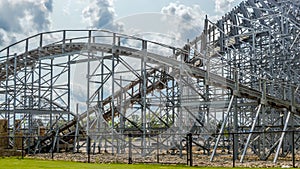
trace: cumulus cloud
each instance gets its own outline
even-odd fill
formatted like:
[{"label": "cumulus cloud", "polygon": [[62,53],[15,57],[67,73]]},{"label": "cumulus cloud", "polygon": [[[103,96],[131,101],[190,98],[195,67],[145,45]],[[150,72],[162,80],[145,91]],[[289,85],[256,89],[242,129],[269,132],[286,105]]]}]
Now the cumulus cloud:
[{"label": "cumulus cloud", "polygon": [[115,12],[113,4],[113,0],[93,0],[82,12],[82,14],[84,21],[88,24],[90,28],[103,29],[109,29],[109,30],[121,32],[122,30],[122,24],[114,22],[115,16]]},{"label": "cumulus cloud", "polygon": [[215,10],[216,12],[224,14],[224,13],[228,12],[239,2],[241,2],[241,0],[215,0]]},{"label": "cumulus cloud", "polygon": [[[162,8],[160,13],[145,13],[137,14],[116,20],[116,14],[114,8],[114,0],[92,0],[88,6],[82,11],[82,16],[85,23],[92,29],[107,29],[113,31],[125,33],[131,35],[142,35],[143,33],[147,33],[152,32],[156,34],[161,33],[169,37],[173,37],[177,40],[186,42],[187,39],[193,39],[201,33],[203,27],[205,14],[198,5],[186,6],[182,4],[176,3],[170,3],[169,5]],[[156,41],[155,39],[147,38],[147,39]]]},{"label": "cumulus cloud", "polygon": [[7,0],[1,0],[0,3],[0,42],[0,46],[6,45],[14,41],[18,37],[23,35],[24,36],[37,32],[48,30],[50,26],[51,22],[49,17],[49,13],[51,13],[53,9],[53,0],[43,0],[39,1],[33,0],[13,0],[15,1]]},{"label": "cumulus cloud", "polygon": [[63,10],[64,14],[69,15],[70,15],[70,12],[71,0],[68,0],[63,8]]},{"label": "cumulus cloud", "polygon": [[0,29],[0,47],[2,43],[3,44],[5,41],[5,39],[7,39],[5,31],[2,29]]},{"label": "cumulus cloud", "polygon": [[177,19],[176,20],[174,24],[173,22],[174,27],[172,31],[172,34],[178,38],[183,40],[184,39],[192,39],[201,34],[203,28],[204,22],[205,14],[200,8],[200,6],[196,5],[190,6],[186,6],[182,4],[176,3],[171,3],[167,6],[162,8],[161,13],[166,15],[173,16]]}]

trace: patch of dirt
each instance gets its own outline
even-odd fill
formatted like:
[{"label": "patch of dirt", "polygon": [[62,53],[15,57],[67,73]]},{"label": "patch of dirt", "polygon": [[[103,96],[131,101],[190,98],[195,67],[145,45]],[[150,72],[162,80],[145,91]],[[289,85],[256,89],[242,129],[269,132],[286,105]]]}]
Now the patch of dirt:
[{"label": "patch of dirt", "polygon": [[[291,158],[279,159],[277,163],[273,163],[272,159],[265,161],[261,161],[254,157],[248,156],[242,164],[237,159],[234,166],[239,167],[247,167],[251,168],[255,167],[256,168],[263,167],[267,168],[272,167],[277,167],[288,168],[292,167],[292,162]],[[215,156],[214,161],[210,163],[210,156],[206,155],[193,155],[193,166],[201,166],[224,167],[233,167],[232,155],[223,155]],[[128,163],[128,154],[114,154],[116,155],[105,153],[90,155],[90,163]],[[54,153],[54,160],[74,161],[79,162],[88,162],[88,155],[85,153]],[[159,163],[166,164],[187,164],[187,156],[183,155],[181,158],[179,155],[161,154],[159,157]],[[137,156],[133,156],[132,159],[133,163],[158,163],[157,155],[153,155],[145,157]],[[27,155],[28,158],[32,158],[39,159],[48,160],[52,157],[51,153],[43,154]],[[300,166],[299,159],[296,159],[296,167]]]}]

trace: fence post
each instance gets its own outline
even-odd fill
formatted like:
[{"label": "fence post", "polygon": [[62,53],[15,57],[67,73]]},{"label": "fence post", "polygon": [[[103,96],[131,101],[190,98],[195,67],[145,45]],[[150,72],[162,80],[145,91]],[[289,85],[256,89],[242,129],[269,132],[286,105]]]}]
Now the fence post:
[{"label": "fence post", "polygon": [[27,137],[27,153],[30,154],[30,145],[31,147],[30,142],[31,136],[30,135],[25,137]]},{"label": "fence post", "polygon": [[192,157],[193,159],[192,148],[192,133],[188,133],[187,136],[187,165],[193,166],[193,161]]},{"label": "fence post", "polygon": [[128,136],[129,136],[129,151],[128,164],[132,164],[132,135],[130,132]]},{"label": "fence post", "polygon": [[295,132],[293,129],[292,134],[292,156],[293,168],[295,168],[295,147],[294,136]]},{"label": "fence post", "polygon": [[156,144],[157,148],[157,163],[159,163],[159,135],[157,133],[157,146]]},{"label": "fence post", "polygon": [[51,153],[51,159],[53,160],[54,156],[54,152],[55,144],[54,146],[55,143],[54,138],[55,140],[55,136],[53,134],[52,136],[52,146],[51,150],[52,148]]},{"label": "fence post", "polygon": [[235,149],[236,149],[234,141],[235,139],[235,135],[233,132],[232,136],[233,134],[233,157],[232,155],[233,163],[233,169],[235,166],[236,152]]},{"label": "fence post", "polygon": [[186,140],[186,149],[187,161],[187,165],[189,165],[189,138],[187,133]]},{"label": "fence post", "polygon": [[189,134],[189,138],[190,152],[190,166],[193,166],[193,159],[192,146],[192,133]]},{"label": "fence post", "polygon": [[88,159],[88,163],[90,163],[90,149],[91,141],[89,136],[88,135],[87,142],[87,149]]},{"label": "fence post", "polygon": [[21,139],[22,141],[22,145],[21,143],[22,149],[22,160],[24,157],[24,136],[23,135]]}]

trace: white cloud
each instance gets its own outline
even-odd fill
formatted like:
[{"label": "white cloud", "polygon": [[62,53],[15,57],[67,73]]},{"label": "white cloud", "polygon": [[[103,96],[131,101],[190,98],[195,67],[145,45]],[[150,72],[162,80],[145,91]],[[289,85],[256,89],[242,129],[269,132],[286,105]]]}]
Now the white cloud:
[{"label": "white cloud", "polygon": [[115,12],[114,7],[113,0],[93,0],[82,12],[82,16],[86,24],[87,23],[88,24],[90,28],[103,29],[109,29],[109,30],[121,32],[122,30],[122,24],[116,23],[114,22],[115,16]]},{"label": "white cloud", "polygon": [[72,88],[71,86],[72,90],[70,91],[72,91],[71,95],[72,99],[74,99],[76,103],[85,102],[86,100],[86,86],[85,88],[84,84],[80,84],[79,82],[74,83],[73,81],[71,84]]},{"label": "white cloud", "polygon": [[228,12],[236,5],[237,5],[238,2],[241,2],[241,0],[215,0],[215,11],[222,14],[222,15],[226,13],[227,12]]},{"label": "white cloud", "polygon": [[6,45],[15,41],[16,38],[27,36],[30,34],[43,31],[45,30],[49,30],[51,22],[49,17],[49,13],[51,13],[53,9],[52,4],[52,0],[43,0],[39,1],[33,0],[13,0],[15,1],[7,0],[1,0],[0,5],[0,33],[1,37],[0,38],[0,46]]},{"label": "white cloud", "polygon": [[66,15],[70,15],[70,12],[71,0],[68,0],[63,8],[63,13]]},{"label": "white cloud", "polygon": [[[120,19],[116,21],[116,17],[113,0],[92,0],[90,4],[82,11],[82,16],[84,21],[88,26],[89,28],[96,29],[106,29],[117,32],[122,32],[131,35],[143,35],[143,33],[147,33],[149,36],[149,32],[154,33],[157,39],[157,34],[162,34],[166,37],[171,37],[177,41],[186,42],[187,39],[193,40],[192,39],[201,34],[204,23],[205,14],[198,5],[186,6],[182,4],[176,3],[170,3],[169,5],[162,8],[160,13],[142,13],[129,16]],[[152,39],[148,37],[147,39],[157,41],[154,39]],[[164,40],[159,42],[164,43]]]},{"label": "white cloud", "polygon": [[[136,14],[131,16],[128,16],[123,19],[122,18],[116,21],[116,17],[113,0],[92,0],[90,4],[82,11],[82,16],[84,21],[90,28],[97,29],[107,29],[112,31],[121,32],[125,32],[130,35],[134,35],[152,32],[156,34],[161,33],[170,37],[174,37],[177,41],[178,40],[186,42],[187,39],[192,39],[199,35],[202,31],[204,20],[205,15],[198,5],[194,5],[190,7],[182,4],[176,3],[170,3],[169,5],[162,8],[160,13],[147,14],[147,13]],[[156,41],[155,39],[148,39]]]},{"label": "white cloud", "polygon": [[198,5],[188,6],[182,5],[184,4],[175,3],[171,3],[167,6],[162,8],[161,13],[166,15],[173,16],[177,19],[176,20],[173,24],[173,29],[169,32],[178,38],[182,40],[191,39],[195,38],[195,37],[200,35],[203,29],[205,14],[200,8]]}]

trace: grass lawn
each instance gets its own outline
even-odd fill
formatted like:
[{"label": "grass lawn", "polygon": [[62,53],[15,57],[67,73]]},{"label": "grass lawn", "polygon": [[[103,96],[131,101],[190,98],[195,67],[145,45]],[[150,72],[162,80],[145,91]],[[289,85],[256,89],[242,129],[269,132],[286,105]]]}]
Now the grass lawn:
[{"label": "grass lawn", "polygon": [[[23,159],[14,157],[8,158],[1,158],[0,156],[0,168],[3,169],[179,169],[206,168],[204,167],[191,167],[180,165],[171,165],[149,164],[100,164],[90,163],[92,164],[76,162],[59,161],[28,159]],[[217,168],[216,169],[221,169],[221,167]],[[210,169],[214,169],[215,168],[208,168]]]}]

